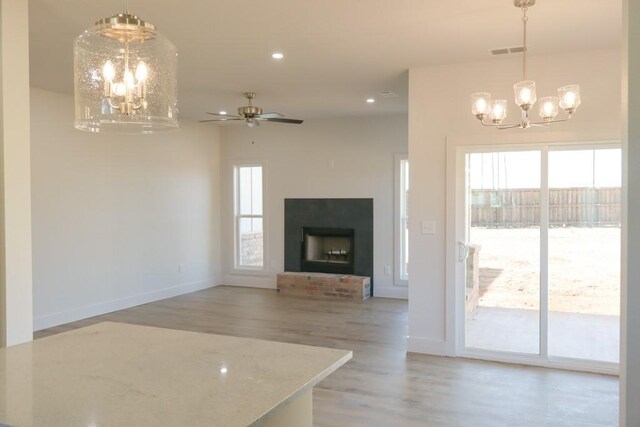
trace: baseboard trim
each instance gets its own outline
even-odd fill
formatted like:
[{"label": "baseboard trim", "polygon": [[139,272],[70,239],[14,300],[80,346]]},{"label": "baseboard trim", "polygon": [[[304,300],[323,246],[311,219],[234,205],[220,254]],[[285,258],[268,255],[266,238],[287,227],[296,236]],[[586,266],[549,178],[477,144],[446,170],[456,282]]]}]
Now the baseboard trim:
[{"label": "baseboard trim", "polygon": [[158,290],[85,306],[66,311],[55,313],[34,318],[34,331],[40,330],[64,324],[137,306],[189,293],[214,287],[219,285],[216,280],[212,280],[192,282]]},{"label": "baseboard trim", "polygon": [[399,299],[408,299],[408,287],[401,287],[397,286],[391,287],[374,286],[374,297],[386,298]]},{"label": "baseboard trim", "polygon": [[264,289],[277,289],[276,279],[275,276],[261,276],[251,275],[231,274],[224,277],[222,284],[226,286],[245,287]]},{"label": "baseboard trim", "polygon": [[407,352],[412,353],[417,353],[441,356],[453,356],[448,344],[446,341],[434,340],[425,338],[411,337],[407,337]]}]

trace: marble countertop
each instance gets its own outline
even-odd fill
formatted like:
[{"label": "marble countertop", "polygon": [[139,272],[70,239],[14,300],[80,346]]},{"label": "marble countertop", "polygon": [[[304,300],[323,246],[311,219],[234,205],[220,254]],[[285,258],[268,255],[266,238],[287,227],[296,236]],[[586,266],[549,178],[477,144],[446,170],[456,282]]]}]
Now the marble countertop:
[{"label": "marble countertop", "polygon": [[207,334],[108,322],[106,322],[0,350],[0,422],[18,426],[122,426],[154,425],[171,426],[245,426],[260,420],[274,408],[306,391],[351,359],[351,351]]}]

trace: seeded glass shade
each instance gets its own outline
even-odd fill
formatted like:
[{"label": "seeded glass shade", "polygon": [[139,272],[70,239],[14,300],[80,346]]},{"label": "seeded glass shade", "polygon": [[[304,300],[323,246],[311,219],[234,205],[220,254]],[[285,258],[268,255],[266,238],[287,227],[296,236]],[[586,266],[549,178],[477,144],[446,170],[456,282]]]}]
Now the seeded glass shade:
[{"label": "seeded glass shade", "polygon": [[76,129],[96,132],[133,133],[150,133],[178,128],[177,91],[177,50],[171,42],[155,30],[153,26],[132,15],[122,14],[110,18],[102,19],[75,39],[74,48],[75,122]]},{"label": "seeded glass shade", "polygon": [[490,117],[494,123],[502,123],[507,116],[507,100],[494,100],[492,105]]},{"label": "seeded glass shade", "polygon": [[515,104],[524,110],[529,110],[533,104],[535,104],[537,99],[535,81],[522,81],[515,84],[514,85]]},{"label": "seeded glass shade", "polygon": [[486,92],[479,92],[471,95],[472,113],[477,116],[486,116],[490,114],[491,110],[491,94]]},{"label": "seeded glass shade", "polygon": [[558,89],[560,107],[567,111],[574,112],[581,103],[580,90],[579,85],[567,85],[569,86],[564,86]]}]

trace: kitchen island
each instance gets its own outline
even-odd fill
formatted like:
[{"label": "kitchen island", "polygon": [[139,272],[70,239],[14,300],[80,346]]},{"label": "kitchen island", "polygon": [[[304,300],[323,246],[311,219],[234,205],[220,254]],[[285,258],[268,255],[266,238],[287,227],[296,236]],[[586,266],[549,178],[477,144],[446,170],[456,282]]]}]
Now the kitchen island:
[{"label": "kitchen island", "polygon": [[312,387],[352,358],[350,351],[175,330],[110,322],[105,322],[0,350],[0,423],[18,426],[239,426],[312,426]]}]

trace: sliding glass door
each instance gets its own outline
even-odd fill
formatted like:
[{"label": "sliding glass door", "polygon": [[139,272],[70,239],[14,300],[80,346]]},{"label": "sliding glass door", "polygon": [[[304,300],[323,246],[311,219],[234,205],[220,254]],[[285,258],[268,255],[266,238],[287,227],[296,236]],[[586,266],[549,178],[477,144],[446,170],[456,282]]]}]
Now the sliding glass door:
[{"label": "sliding glass door", "polygon": [[621,149],[579,149],[550,151],[549,156],[549,355],[617,363],[619,359],[621,210]]},{"label": "sliding glass door", "polygon": [[458,330],[458,353],[474,357],[496,358],[540,364],[552,364],[612,368],[619,359],[620,205],[621,160],[619,147],[612,146],[540,147],[508,150],[461,149],[458,154],[458,215],[456,251],[458,297],[457,310],[465,315],[457,317],[463,324]]}]

